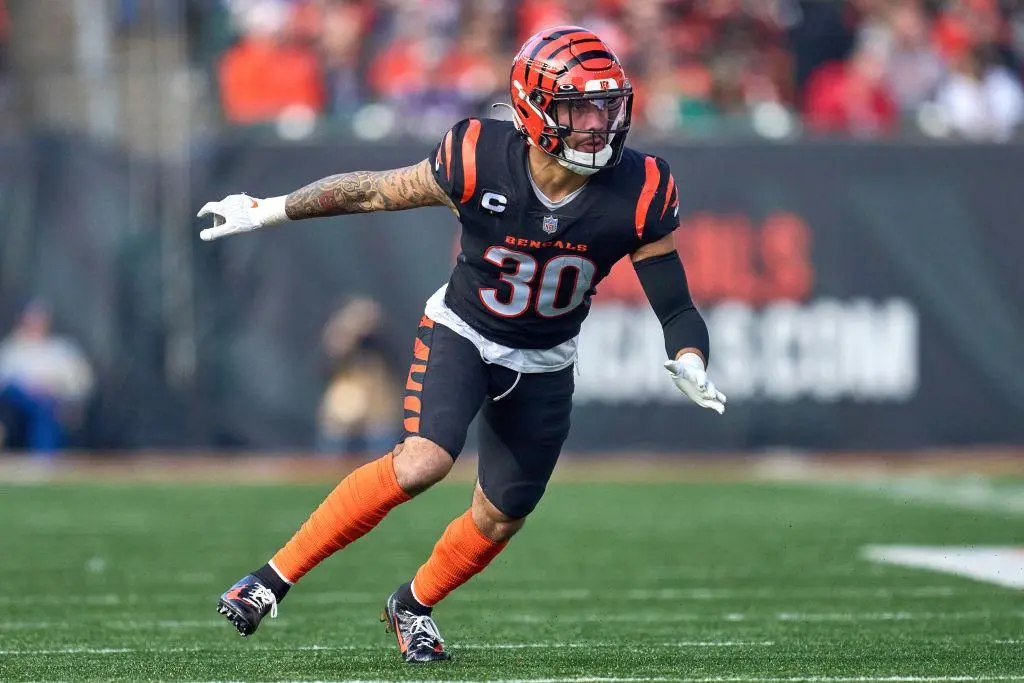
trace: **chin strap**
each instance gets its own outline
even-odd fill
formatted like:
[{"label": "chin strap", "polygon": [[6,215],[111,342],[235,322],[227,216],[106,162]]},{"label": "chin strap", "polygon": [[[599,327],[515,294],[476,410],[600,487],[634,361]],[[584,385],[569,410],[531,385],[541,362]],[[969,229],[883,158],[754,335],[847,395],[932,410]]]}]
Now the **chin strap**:
[{"label": "chin strap", "polygon": [[[603,148],[595,153],[581,153],[564,145],[558,159],[560,165],[579,175],[590,176],[603,169],[611,159],[613,153],[612,142],[614,138],[613,133]],[[593,160],[593,166],[582,164],[586,160]]]}]

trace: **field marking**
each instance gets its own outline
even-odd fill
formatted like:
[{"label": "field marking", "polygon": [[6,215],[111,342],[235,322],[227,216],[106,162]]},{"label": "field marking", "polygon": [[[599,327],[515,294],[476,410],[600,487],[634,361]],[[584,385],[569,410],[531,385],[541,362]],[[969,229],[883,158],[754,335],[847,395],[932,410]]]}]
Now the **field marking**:
[{"label": "field marking", "polygon": [[[648,681],[652,682],[675,681],[679,683],[854,683],[887,682],[929,683],[985,681],[989,680],[1008,681],[1021,681],[1021,676],[1000,676],[894,676],[872,677],[827,677],[823,676],[793,677],[711,677],[689,678],[647,677],[590,677],[527,679],[509,679],[502,681],[495,681],[490,683],[583,683],[588,682],[627,683]],[[449,683],[478,683],[473,681],[459,681]]]},{"label": "field marking", "polygon": [[[970,593],[969,589],[949,586],[877,587],[760,588],[737,589],[695,586],[683,588],[628,589],[620,592],[599,591],[587,589],[566,589],[518,591],[502,589],[502,599],[511,602],[589,601],[598,598],[631,602],[670,600],[684,600],[707,601],[737,599],[770,599],[829,598],[869,599],[958,597]],[[0,595],[0,605],[56,605],[77,604],[93,606],[114,606],[157,602],[178,603],[197,598],[197,592],[192,591],[180,593],[65,595]],[[357,591],[307,591],[294,595],[293,601],[314,601],[319,604],[377,604],[383,599],[380,593]],[[496,600],[491,593],[455,593],[449,597],[449,602],[492,603]]]},{"label": "field marking", "polygon": [[909,477],[853,483],[839,487],[846,491],[856,491],[880,496],[903,503],[908,501],[929,503],[947,507],[966,509],[1017,516],[1024,514],[1024,486],[997,486],[989,479],[982,477],[952,480],[935,477]]},{"label": "field marking", "polygon": [[[767,613],[731,612],[714,614],[677,611],[665,614],[635,613],[594,613],[572,615],[574,621],[586,623],[660,623],[703,622],[756,622],[767,621],[808,623],[916,621],[941,620],[982,620],[995,618],[1012,619],[1024,619],[1024,611],[918,612],[900,611],[868,612],[775,612]],[[131,630],[151,628],[172,629],[221,629],[225,622],[219,619],[201,620],[132,620],[114,619],[104,621],[96,626],[113,630]],[[46,630],[79,627],[64,621],[38,621],[0,621],[0,630]],[[523,624],[547,623],[552,619],[549,614],[529,613],[503,613],[500,619]],[[285,619],[279,623],[287,624],[289,620]],[[365,623],[373,623],[368,618]]]},{"label": "field marking", "polygon": [[[850,683],[893,682],[926,683],[986,681],[990,680],[1007,681],[1021,681],[1021,676],[996,675],[998,676],[888,676],[854,677],[805,676],[785,677],[711,677],[689,678],[647,677],[615,678],[592,677],[570,678],[519,679],[510,679],[503,681],[496,681],[491,683],[556,683],[613,682],[674,681],[681,683]],[[469,681],[452,682],[453,683],[477,683]]]},{"label": "field marking", "polygon": [[[892,683],[945,683],[987,681],[1017,681],[1024,680],[1024,674],[1014,675],[971,676],[901,676],[897,675],[861,677],[800,676],[786,677],[746,677],[742,676],[726,677],[582,677],[515,679],[503,679],[483,681],[473,680],[449,680],[448,683],[643,683],[648,682],[657,683],[673,681],[679,683],[869,683],[873,682]],[[346,679],[345,683],[388,683],[388,681],[371,679],[367,680],[356,680]],[[412,683],[426,683],[439,679],[402,679]],[[312,683],[336,683],[333,681],[316,681]],[[285,683],[311,683],[308,681],[282,682]]]},{"label": "field marking", "polygon": [[1001,546],[922,546],[900,545],[872,545],[864,548],[863,553],[867,559],[881,563],[948,573],[1008,588],[1019,589],[1024,588],[1024,548]]},{"label": "field marking", "polygon": [[123,654],[136,652],[136,650],[129,648],[98,648],[76,647],[71,647],[67,648],[28,650],[16,650],[4,649],[0,650],[0,655],[43,655],[66,654]]},{"label": "field marking", "polygon": [[[227,622],[223,619],[197,620],[109,620],[105,619],[99,623],[89,623],[89,628],[113,630],[135,630],[151,628],[168,629],[222,629]],[[82,623],[78,622],[58,621],[40,621],[0,621],[0,631],[27,630],[45,630],[78,629],[82,628]],[[282,624],[286,624],[287,620],[282,620]]]},{"label": "field marking", "polygon": [[[775,645],[774,641],[685,641],[654,643],[644,645],[624,646],[619,641],[586,641],[581,642],[497,643],[466,643],[453,646],[453,650],[476,650],[567,649],[605,647],[614,647],[627,649],[703,647],[770,647]],[[193,647],[187,648],[100,648],[70,647],[53,649],[16,649],[0,650],[0,655],[25,656],[64,654],[115,654],[164,653],[172,654],[237,651],[234,647],[217,648]],[[385,643],[358,645],[255,646],[246,649],[264,652],[339,651],[360,651],[391,650],[395,647],[393,643]]]},{"label": "field marking", "polygon": [[[705,587],[630,589],[621,592],[597,591],[586,589],[575,589],[548,591],[502,591],[502,597],[508,596],[513,600],[535,600],[539,601],[560,600],[591,600],[595,598],[610,598],[614,600],[640,601],[689,599],[694,600],[726,600],[730,599],[822,597],[859,599],[866,598],[919,597],[928,598],[957,596],[958,591],[955,587],[945,586],[898,587],[840,587],[828,586],[815,588],[748,588],[744,589]],[[457,593],[452,595],[451,599],[472,602],[493,601],[493,595],[477,595],[470,593],[461,596]]]},{"label": "field marking", "polygon": [[[999,612],[976,611],[972,612],[830,612],[826,613],[784,612],[769,614],[736,613],[714,614],[684,613],[679,612],[659,615],[645,613],[623,614],[578,614],[571,616],[574,622],[615,622],[638,623],[710,621],[725,621],[732,622],[770,620],[785,622],[837,622],[882,621],[951,620],[963,620],[1001,618],[1024,618],[1024,611]],[[545,623],[552,618],[547,614],[520,613],[503,615],[502,619],[520,623]]]}]

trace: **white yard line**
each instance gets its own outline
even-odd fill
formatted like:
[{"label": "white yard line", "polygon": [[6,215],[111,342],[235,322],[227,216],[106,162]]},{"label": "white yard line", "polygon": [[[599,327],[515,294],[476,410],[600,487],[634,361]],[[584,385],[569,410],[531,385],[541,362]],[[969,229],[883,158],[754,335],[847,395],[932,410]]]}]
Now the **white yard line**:
[{"label": "white yard line", "polygon": [[[715,601],[724,600],[826,598],[869,599],[958,597],[968,593],[969,589],[948,586],[888,587],[841,586],[779,588],[775,587],[725,588],[696,586],[673,588],[630,589],[618,592],[582,589],[524,590],[501,589],[501,601],[524,602],[585,601],[599,599],[610,601],[637,602],[671,600]],[[157,602],[178,603],[196,598],[196,591],[179,593],[70,595],[0,595],[0,605],[61,605],[74,604],[96,606],[116,606]],[[375,604],[382,601],[381,593],[350,591],[306,591],[295,595],[294,601],[314,601],[320,604]],[[496,599],[489,593],[454,593],[448,600],[452,602],[495,603]]]},{"label": "white yard line", "polygon": [[855,491],[880,496],[903,503],[916,502],[1015,516],[1024,515],[1024,486],[997,486],[990,480],[983,477],[960,478],[955,480],[932,477],[910,477],[856,483],[838,486],[844,491]]},{"label": "white yard line", "polygon": [[[66,654],[130,654],[145,653],[158,654],[163,653],[172,654],[228,651],[233,648],[158,648],[154,649],[138,648],[101,648],[69,647],[67,648],[17,649],[0,650],[0,655],[23,656]],[[490,643],[468,643],[453,645],[453,650],[573,649],[578,648],[609,647],[624,648],[623,643],[616,641],[587,641],[581,642]],[[630,646],[626,649],[668,648],[773,647],[774,641],[678,641]],[[328,651],[369,651],[394,649],[394,643],[358,645],[311,645],[290,647],[286,646],[254,646],[246,649],[267,652]]]},{"label": "white yard line", "polygon": [[20,656],[25,655],[33,656],[44,655],[67,654],[123,654],[136,652],[136,650],[129,648],[98,648],[76,647],[70,647],[66,648],[46,649],[30,649],[26,650],[10,649],[0,649],[0,655]]},{"label": "white yard line", "polygon": [[[931,621],[1007,619],[1024,619],[1024,611],[927,612],[893,611],[869,612],[768,612],[764,613],[742,612],[710,613],[674,612],[654,614],[644,612],[622,613],[589,613],[572,615],[572,621],[584,623],[673,623],[696,622],[762,622],[766,621],[810,623]],[[117,619],[102,621],[92,626],[100,630],[186,629],[221,629],[226,623],[220,619],[202,620],[130,620]],[[81,627],[64,621],[33,621],[0,621],[0,631],[56,630]],[[530,624],[549,623],[552,615],[537,613],[504,613],[500,618],[515,623]],[[995,641],[1003,644],[1024,643],[1024,641]],[[516,646],[517,647],[541,647],[543,644]],[[710,643],[715,641],[691,641],[694,645],[704,642]],[[755,641],[742,643],[737,644],[756,645]],[[551,647],[575,647],[570,644]],[[672,644],[650,646],[671,646]]]},{"label": "white yard line", "polygon": [[897,545],[874,545],[863,548],[864,557],[876,562],[948,573],[1013,589],[1024,589],[1024,548],[1008,546],[919,546]]},{"label": "white yard line", "polygon": [[[1015,675],[963,676],[895,675],[873,676],[807,676],[773,677],[730,676],[722,677],[578,677],[515,679],[505,679],[489,683],[630,683],[676,681],[680,683],[867,683],[871,682],[894,683],[970,683],[978,681],[1024,681],[1024,673]],[[0,649],[1,656],[46,656],[67,654],[106,655],[136,654],[145,653],[153,654],[194,653],[224,651],[224,649],[198,648],[171,648],[155,649],[70,647],[50,649]],[[545,649],[621,645],[617,643],[535,643],[501,644],[471,643],[458,646],[452,649]],[[773,641],[682,641],[674,643],[663,643],[646,647],[726,647],[771,646]],[[375,645],[328,646],[313,645],[296,647],[265,647],[251,648],[266,652],[282,651],[342,651],[391,649],[391,646]],[[358,681],[348,680],[347,683],[378,683],[375,681]],[[477,683],[477,681],[466,680],[449,683]]]},{"label": "white yard line", "polygon": [[[968,683],[980,681],[1024,681],[1024,674],[1013,675],[973,676],[903,676],[899,675],[863,677],[796,676],[790,677],[747,677],[743,676],[727,677],[579,677],[489,680],[488,683],[623,683],[666,682],[673,681],[679,683],[869,683],[873,682],[890,683]],[[346,683],[388,683],[384,681],[372,680],[346,680]],[[484,683],[476,680],[451,680],[446,683]],[[403,679],[413,683],[427,683],[427,680]],[[335,683],[330,681],[317,681],[313,683]]]},{"label": "white yard line", "polygon": [[[762,613],[740,612],[710,614],[679,612],[652,614],[644,612],[626,613],[593,613],[572,615],[572,621],[587,623],[667,623],[700,622],[760,622],[767,621],[813,623],[828,622],[866,622],[950,620],[986,620],[994,618],[1024,619],[1024,612],[1018,611],[924,612],[884,611],[880,612],[776,612]],[[218,619],[205,620],[103,620],[92,627],[102,630],[180,629],[218,629],[224,627],[225,622]],[[55,630],[81,627],[64,621],[0,621],[0,631],[33,630]],[[500,618],[515,623],[534,624],[551,622],[551,614],[529,613],[505,613]],[[1024,641],[995,641],[1007,644]],[[540,647],[539,643],[520,647]],[[573,647],[573,645],[562,645],[557,647]]]},{"label": "white yard line", "polygon": [[[994,618],[1024,618],[1024,612],[1018,611],[997,612],[985,611],[963,612],[835,612],[815,613],[803,612],[706,614],[677,612],[665,614],[634,613],[630,614],[574,614],[571,619],[577,622],[630,622],[643,623],[666,622],[722,621],[732,622],[773,620],[783,622],[826,622],[964,620],[982,620]],[[547,623],[552,617],[547,614],[537,614],[521,613],[504,615],[503,619],[520,623]]]},{"label": "white yard line", "polygon": [[[145,628],[176,629],[223,628],[227,622],[223,619],[212,619],[210,620],[156,620],[152,621],[136,620],[106,620],[93,624],[89,624],[90,628],[101,630],[136,630]],[[83,628],[83,624],[78,622],[71,622],[66,621],[0,621],[0,631],[23,630],[44,630],[77,629]]]}]

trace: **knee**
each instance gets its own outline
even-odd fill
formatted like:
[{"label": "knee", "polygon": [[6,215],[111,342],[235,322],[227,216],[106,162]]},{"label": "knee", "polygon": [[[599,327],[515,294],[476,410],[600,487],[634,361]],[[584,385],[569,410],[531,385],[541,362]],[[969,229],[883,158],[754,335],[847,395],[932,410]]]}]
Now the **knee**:
[{"label": "knee", "polygon": [[425,438],[412,436],[408,438],[395,448],[394,467],[399,486],[410,495],[416,495],[445,478],[454,464],[454,460],[443,448]]},{"label": "knee", "polygon": [[472,505],[472,514],[473,520],[482,533],[493,541],[499,542],[506,541],[521,529],[525,523],[526,513],[521,516],[515,517],[499,510],[487,497],[478,483],[474,491]]}]

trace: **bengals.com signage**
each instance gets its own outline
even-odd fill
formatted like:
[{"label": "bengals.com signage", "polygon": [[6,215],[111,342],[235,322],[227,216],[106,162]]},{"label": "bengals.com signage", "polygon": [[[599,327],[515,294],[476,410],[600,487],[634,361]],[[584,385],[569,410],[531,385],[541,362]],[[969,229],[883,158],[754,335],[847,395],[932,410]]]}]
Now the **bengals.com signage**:
[{"label": "bengals.com signage", "polygon": [[[711,373],[733,402],[754,399],[781,402],[809,399],[820,401],[904,402],[918,391],[919,364],[919,318],[913,302],[900,295],[874,297],[853,292],[847,297],[815,293],[817,274],[813,257],[814,232],[800,216],[790,212],[773,212],[758,222],[740,214],[699,213],[682,220],[675,242],[687,269],[690,289],[709,326],[712,343]],[[684,400],[667,380],[661,366],[665,353],[660,325],[650,309],[628,259],[618,264],[600,288],[580,341],[581,372],[577,382],[577,403],[666,402]]]}]

